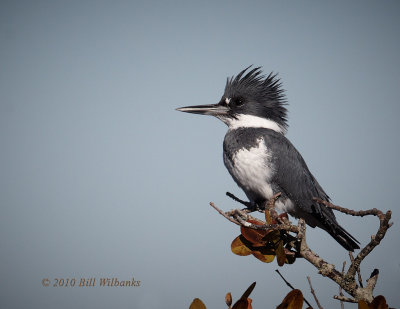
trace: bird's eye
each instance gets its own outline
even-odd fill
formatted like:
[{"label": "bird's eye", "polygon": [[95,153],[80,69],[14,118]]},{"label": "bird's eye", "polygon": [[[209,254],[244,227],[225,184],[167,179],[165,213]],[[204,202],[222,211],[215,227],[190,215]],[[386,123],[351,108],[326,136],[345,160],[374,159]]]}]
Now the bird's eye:
[{"label": "bird's eye", "polygon": [[242,106],[244,103],[244,99],[242,98],[236,98],[234,101],[236,106]]}]

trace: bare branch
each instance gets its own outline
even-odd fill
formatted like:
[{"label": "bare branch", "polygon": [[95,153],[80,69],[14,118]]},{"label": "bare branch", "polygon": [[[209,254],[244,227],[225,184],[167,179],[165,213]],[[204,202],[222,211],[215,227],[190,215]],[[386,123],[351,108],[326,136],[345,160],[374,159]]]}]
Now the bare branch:
[{"label": "bare branch", "polygon": [[[373,299],[372,293],[376,283],[377,275],[370,278],[367,282],[367,287],[363,287],[360,269],[360,265],[363,260],[375,247],[379,245],[381,241],[385,236],[387,231],[394,223],[389,222],[391,218],[391,211],[389,210],[385,213],[375,208],[369,210],[357,211],[347,209],[330,203],[317,198],[313,199],[320,203],[321,203],[330,208],[355,216],[360,216],[373,215],[378,217],[380,225],[376,234],[371,236],[371,241],[363,248],[361,250],[354,259],[351,253],[350,256],[352,262],[347,272],[343,277],[344,282],[348,283],[349,290],[344,289],[357,300],[365,300],[370,303]],[[360,287],[355,282],[355,275],[357,271]],[[368,282],[373,278],[374,278],[371,282],[369,287]]]},{"label": "bare branch", "polygon": [[374,269],[374,270],[371,274],[370,278],[367,280],[367,284],[366,289],[370,291],[372,295],[372,293],[376,285],[379,273],[379,271],[378,269]]},{"label": "bare branch", "polygon": [[[341,273],[343,277],[345,271],[346,261],[344,261],[343,264],[342,269],[342,273]],[[343,294],[343,290],[341,286],[339,286],[339,296],[343,297],[344,296]],[[344,309],[344,303],[341,299],[340,303],[341,305],[341,309]]]},{"label": "bare branch", "polygon": [[311,292],[317,305],[319,309],[323,309],[323,308],[320,303],[312,286],[310,277],[308,276],[307,275],[307,279],[308,281],[310,286]]},{"label": "bare branch", "polygon": [[380,222],[380,226],[376,235],[371,240],[358,254],[350,266],[348,271],[345,277],[354,277],[355,273],[359,268],[362,261],[376,246],[380,244],[380,242],[384,237],[387,231],[390,227],[389,221],[391,218],[391,210],[388,211],[384,214],[378,210],[378,215]]},{"label": "bare branch", "polygon": [[342,301],[340,302],[344,302],[357,303],[358,301],[353,298],[350,298],[348,297],[335,295],[333,298]]},{"label": "bare branch", "polygon": [[240,225],[240,223],[239,223],[235,220],[234,220],[229,216],[227,215],[221,210],[217,207],[215,205],[213,202],[210,202],[210,206],[211,206],[215,209],[223,216],[230,221],[238,225]]},{"label": "bare branch", "polygon": [[336,210],[349,215],[356,216],[360,216],[362,217],[368,215],[380,216],[382,213],[381,211],[375,208],[368,210],[364,210],[358,211],[352,210],[339,206],[338,206],[326,201],[319,198],[313,198],[313,200],[317,201],[317,202],[322,204],[329,208]]},{"label": "bare branch", "polygon": [[276,200],[280,197],[281,193],[279,192],[276,194],[269,200],[265,203],[265,208],[269,210],[272,219],[275,220],[278,218],[278,214],[276,210],[275,209],[275,204]]},{"label": "bare branch", "polygon": [[[376,284],[378,277],[378,272],[374,272],[367,281],[367,286],[363,287],[360,269],[360,265],[363,260],[382,240],[393,223],[389,222],[391,218],[391,210],[384,213],[375,208],[368,210],[357,211],[344,208],[316,198],[314,200],[330,208],[350,215],[362,217],[368,215],[378,216],[380,224],[377,233],[371,237],[371,241],[359,252],[355,258],[350,254],[351,263],[346,274],[343,266],[342,273],[335,269],[334,265],[329,263],[319,256],[309,248],[306,242],[306,225],[304,219],[300,218],[297,225],[293,225],[289,220],[276,220],[281,224],[268,224],[260,220],[249,215],[250,209],[236,209],[226,212],[221,210],[212,203],[209,204],[220,213],[224,217],[235,224],[258,230],[281,230],[297,234],[297,238],[300,244],[300,246],[298,254],[312,264],[318,269],[320,274],[329,278],[338,284],[340,288],[339,292],[340,296],[334,296],[335,299],[347,302],[356,302],[361,299],[371,303],[373,296],[373,290]],[[274,203],[281,193],[278,193],[263,205],[269,210],[272,218],[274,211]],[[236,198],[233,194],[227,193],[228,196],[245,205],[249,205],[249,203]],[[343,296],[342,290],[346,291],[352,298]],[[260,222],[260,225],[248,222],[249,219],[256,220],[252,222]],[[356,273],[358,273],[358,286],[355,277]],[[279,219],[276,214],[275,219]]]},{"label": "bare branch", "polygon": [[[359,286],[362,287],[363,287],[362,279],[361,275],[360,266],[357,267],[358,278]],[[353,262],[354,264],[354,257],[351,251],[349,251],[349,256],[352,264]]]},{"label": "bare branch", "polygon": [[295,289],[283,276],[279,271],[280,270],[276,269],[275,272],[277,272],[279,275],[281,277],[288,287],[290,287],[292,290]]},{"label": "bare branch", "polygon": [[241,210],[237,209],[225,212],[220,209],[212,202],[210,202],[210,206],[211,206],[216,210],[224,217],[235,224],[259,230],[285,230],[289,232],[298,233],[298,227],[293,225],[289,222],[280,224],[269,224],[257,225],[246,221],[247,219],[251,219],[257,221],[262,222],[262,221],[247,214],[246,210]]}]

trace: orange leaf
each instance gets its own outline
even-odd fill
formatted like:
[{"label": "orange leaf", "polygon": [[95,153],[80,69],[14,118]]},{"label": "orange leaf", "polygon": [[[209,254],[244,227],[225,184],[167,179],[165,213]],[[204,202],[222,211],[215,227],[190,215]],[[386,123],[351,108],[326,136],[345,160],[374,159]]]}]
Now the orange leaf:
[{"label": "orange leaf", "polygon": [[367,304],[368,303],[362,300],[359,300],[358,303],[358,309],[369,309],[369,305]]},{"label": "orange leaf", "polygon": [[245,238],[241,235],[234,239],[231,245],[231,250],[234,254],[242,256],[246,256],[251,254],[252,252],[252,250],[247,246],[249,245]]},{"label": "orange leaf", "polygon": [[192,302],[189,308],[190,309],[206,309],[206,307],[202,301],[198,298],[195,298]]},{"label": "orange leaf", "polygon": [[252,300],[253,299],[248,298],[253,290],[256,284],[256,282],[253,282],[247,289],[243,294],[240,299],[236,302],[232,308],[233,309],[252,309],[252,304],[251,306]]},{"label": "orange leaf", "polygon": [[267,224],[272,224],[272,218],[270,213],[268,209],[266,208],[264,212],[265,214],[265,220]]},{"label": "orange leaf", "polygon": [[225,301],[227,305],[227,306],[231,306],[232,302],[232,296],[230,292],[228,293],[227,293],[225,297]]},{"label": "orange leaf", "polygon": [[[264,240],[263,242],[263,237],[265,237],[268,233],[268,231],[264,230],[257,230],[247,227],[241,226],[241,234],[249,241],[253,244],[258,245],[266,244]],[[255,225],[263,225],[265,224],[261,221],[253,220],[250,219],[246,221]]]},{"label": "orange leaf", "polygon": [[277,308],[278,309],[302,309],[304,300],[303,296],[301,291],[297,289],[294,289],[286,295],[282,302]]},{"label": "orange leaf", "polygon": [[263,249],[252,251],[253,256],[265,263],[269,263],[273,261],[275,257],[275,254],[273,250],[267,249],[261,248]]},{"label": "orange leaf", "polygon": [[279,266],[283,266],[285,264],[286,256],[283,245],[283,241],[281,239],[281,242],[280,240],[276,249],[277,262]]},{"label": "orange leaf", "polygon": [[384,296],[380,295],[376,297],[375,297],[372,302],[369,306],[369,308],[374,309],[388,309],[388,305],[387,304]]},{"label": "orange leaf", "polygon": [[267,235],[263,237],[263,241],[266,242],[272,242],[276,243],[281,240],[281,235],[279,230],[270,230]]},{"label": "orange leaf", "polygon": [[246,299],[240,299],[233,305],[232,309],[252,309],[252,307],[251,302],[252,304],[252,299],[248,298]]},{"label": "orange leaf", "polygon": [[388,309],[388,305],[387,305],[385,297],[381,295],[380,295],[376,297],[375,297],[371,303],[369,304],[365,301],[362,300],[358,301],[358,309]]},{"label": "orange leaf", "polygon": [[246,290],[243,294],[240,299],[247,299],[249,297],[256,285],[256,282],[253,282]]}]

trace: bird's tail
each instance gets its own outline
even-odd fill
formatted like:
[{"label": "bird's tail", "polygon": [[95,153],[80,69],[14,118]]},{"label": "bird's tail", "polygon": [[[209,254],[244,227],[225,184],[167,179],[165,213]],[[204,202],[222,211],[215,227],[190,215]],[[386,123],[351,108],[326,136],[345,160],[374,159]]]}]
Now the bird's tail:
[{"label": "bird's tail", "polygon": [[[358,241],[349,233],[341,226],[339,224],[334,216],[326,216],[326,214],[324,220],[322,220],[322,224],[323,223],[321,227],[325,230],[343,247],[347,250],[350,251],[354,251],[354,249],[359,249],[359,241]],[[331,212],[324,207],[322,212]]]},{"label": "bird's tail", "polygon": [[359,249],[359,242],[350,234],[336,222],[335,221],[333,228],[327,229],[326,230],[335,240],[347,250],[350,251],[354,251],[354,249]]}]

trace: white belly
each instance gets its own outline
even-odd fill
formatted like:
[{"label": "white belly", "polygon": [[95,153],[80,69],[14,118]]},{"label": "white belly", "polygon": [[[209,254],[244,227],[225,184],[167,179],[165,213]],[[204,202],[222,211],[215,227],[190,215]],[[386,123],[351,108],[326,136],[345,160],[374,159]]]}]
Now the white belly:
[{"label": "white belly", "polygon": [[232,157],[233,164],[230,166],[232,175],[245,192],[247,196],[251,199],[257,196],[262,197],[265,199],[269,199],[274,195],[270,184],[270,180],[274,172],[272,166],[269,153],[263,139],[258,139],[258,145],[249,149],[244,148],[236,152]]},{"label": "white belly", "polygon": [[[254,201],[261,198],[267,200],[271,199],[276,192],[273,192],[271,184],[271,180],[275,172],[274,167],[271,161],[271,155],[266,146],[263,139],[259,139],[257,145],[249,149],[244,148],[236,152],[232,157],[232,161],[225,157],[224,159],[226,165],[237,184],[243,189],[250,201]],[[292,212],[294,205],[290,199],[286,198],[279,198],[274,205],[279,212]]]}]

